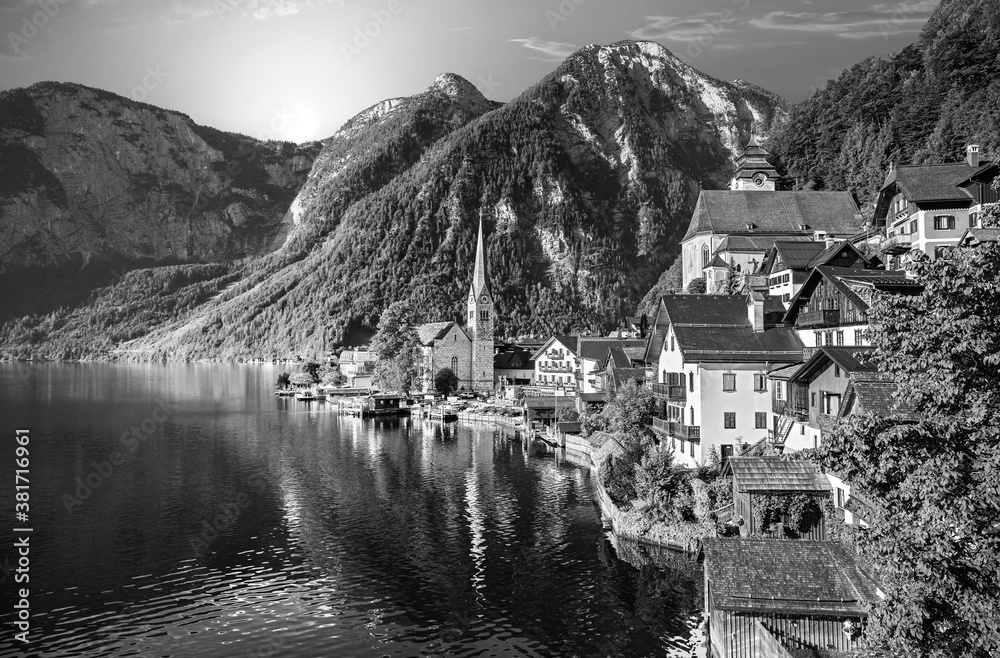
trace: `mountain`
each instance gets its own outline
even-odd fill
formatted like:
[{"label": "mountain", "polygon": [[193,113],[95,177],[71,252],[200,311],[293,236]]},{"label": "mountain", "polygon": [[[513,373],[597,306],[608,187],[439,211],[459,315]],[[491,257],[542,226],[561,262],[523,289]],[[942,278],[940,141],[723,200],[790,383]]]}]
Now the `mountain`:
[{"label": "mountain", "polygon": [[789,120],[776,134],[770,147],[780,161],[780,168],[794,179],[797,188],[851,190],[869,209],[892,163],[905,164],[955,162],[963,159],[966,144],[979,144],[986,159],[1000,158],[1000,27],[996,0],[942,0],[915,43],[889,58],[870,57],[853,66],[790,112]]},{"label": "mountain", "polygon": [[[422,95],[386,101],[361,112],[325,143],[304,186],[290,205],[288,239],[272,253],[221,271],[183,271],[154,302],[133,310],[129,290],[147,287],[170,269],[139,273],[104,292],[94,304],[0,333],[0,343],[23,355],[26,331],[41,345],[58,345],[57,354],[95,354],[85,335],[114,307],[127,316],[144,312],[119,339],[138,335],[115,352],[119,357],[141,359],[272,359],[315,354],[323,347],[364,340],[385,307],[399,299],[409,300],[425,320],[462,317],[464,297],[471,275],[476,227],[481,216],[487,232],[489,269],[497,305],[499,335],[611,328],[629,313],[675,258],[700,187],[723,188],[732,172],[732,156],[754,135],[765,140],[784,115],[784,103],[775,95],[745,82],[725,83],[695,71],[657,43],[622,42],[607,46],[589,46],[566,59],[553,73],[505,105],[490,102],[460,76],[444,74]],[[160,317],[148,317],[149,306],[166,309]]]},{"label": "mountain", "polygon": [[280,142],[265,142],[197,125],[187,116],[83,86],[48,82],[0,93],[0,231],[0,320],[75,305],[88,298],[95,286],[104,285],[132,268],[160,263],[225,261],[269,253],[284,241],[287,225],[282,221],[319,151],[319,143],[302,146]]}]

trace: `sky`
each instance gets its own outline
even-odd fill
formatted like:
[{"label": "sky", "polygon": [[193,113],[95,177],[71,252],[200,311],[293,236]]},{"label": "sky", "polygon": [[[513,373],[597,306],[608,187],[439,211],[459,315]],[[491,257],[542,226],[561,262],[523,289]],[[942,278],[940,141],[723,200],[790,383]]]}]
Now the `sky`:
[{"label": "sky", "polygon": [[939,0],[874,3],[855,0],[0,0],[0,91],[45,81],[76,82],[188,114],[198,123],[257,137],[301,142],[328,137],[353,115],[384,99],[415,94],[427,89],[441,72],[463,75],[490,99],[508,101],[551,72],[562,59],[583,46],[632,39],[657,41],[699,70],[725,80],[741,78],[771,90],[791,101],[801,101],[845,68],[868,56],[897,52],[914,40]]}]

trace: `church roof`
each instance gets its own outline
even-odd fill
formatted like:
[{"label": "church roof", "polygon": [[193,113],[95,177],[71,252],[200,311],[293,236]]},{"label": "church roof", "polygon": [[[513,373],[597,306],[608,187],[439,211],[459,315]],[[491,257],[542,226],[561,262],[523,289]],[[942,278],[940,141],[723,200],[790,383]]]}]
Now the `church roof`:
[{"label": "church roof", "polygon": [[[854,235],[860,228],[859,209],[850,193],[825,191],[702,190],[683,241],[685,241],[700,233],[727,234],[752,234],[811,235],[818,230],[834,235]],[[755,228],[747,230],[747,223],[753,224]]]},{"label": "church roof", "polygon": [[416,330],[420,343],[425,346],[431,346],[437,340],[443,337],[455,323],[453,322],[437,322],[435,323],[428,323],[418,326]]}]

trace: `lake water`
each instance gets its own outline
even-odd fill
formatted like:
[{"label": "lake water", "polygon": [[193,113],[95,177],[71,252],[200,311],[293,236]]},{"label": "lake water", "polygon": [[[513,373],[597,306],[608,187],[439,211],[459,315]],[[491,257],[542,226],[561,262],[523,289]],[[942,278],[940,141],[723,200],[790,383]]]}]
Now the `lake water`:
[{"label": "lake water", "polygon": [[[13,497],[15,428],[30,429],[30,644],[14,640],[13,574],[2,574],[5,605],[0,610],[0,655],[60,656],[254,657],[431,656],[688,656],[687,641],[701,604],[700,567],[682,558],[660,557],[642,567],[623,561],[602,529],[589,474],[493,428],[435,424],[415,419],[381,422],[337,416],[331,405],[300,403],[271,395],[278,366],[31,364],[0,364],[0,403],[7,502],[0,503],[4,570],[16,565]],[[630,545],[630,555],[646,555]]]}]

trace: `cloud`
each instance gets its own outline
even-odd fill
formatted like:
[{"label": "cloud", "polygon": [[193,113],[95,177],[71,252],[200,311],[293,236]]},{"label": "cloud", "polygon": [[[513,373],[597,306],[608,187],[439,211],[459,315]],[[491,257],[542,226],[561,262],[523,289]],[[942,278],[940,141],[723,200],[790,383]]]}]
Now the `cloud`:
[{"label": "cloud", "polygon": [[525,39],[512,39],[511,42],[520,43],[525,47],[538,52],[543,53],[544,57],[539,59],[550,61],[561,61],[573,53],[580,49],[578,46],[568,43],[548,41],[542,40],[536,37],[532,37]]},{"label": "cloud", "polygon": [[688,41],[707,34],[717,34],[724,30],[726,24],[731,23],[734,19],[731,12],[726,14],[708,12],[685,17],[663,16],[646,16],[647,25],[629,32],[630,37],[637,40],[661,40]]},{"label": "cloud", "polygon": [[[297,14],[306,9],[331,5],[345,6],[345,0],[215,0],[211,3],[186,0],[173,0],[170,4],[173,11],[172,20],[194,20],[214,16],[223,18],[230,14],[261,20],[271,20]],[[85,0],[94,3],[114,2],[119,0]]]},{"label": "cloud", "polygon": [[939,0],[919,0],[915,2],[895,4],[877,4],[867,9],[826,13],[774,11],[762,17],[749,20],[749,24],[760,29],[795,31],[819,34],[826,34],[849,39],[863,39],[902,33],[919,31],[939,4]]}]

